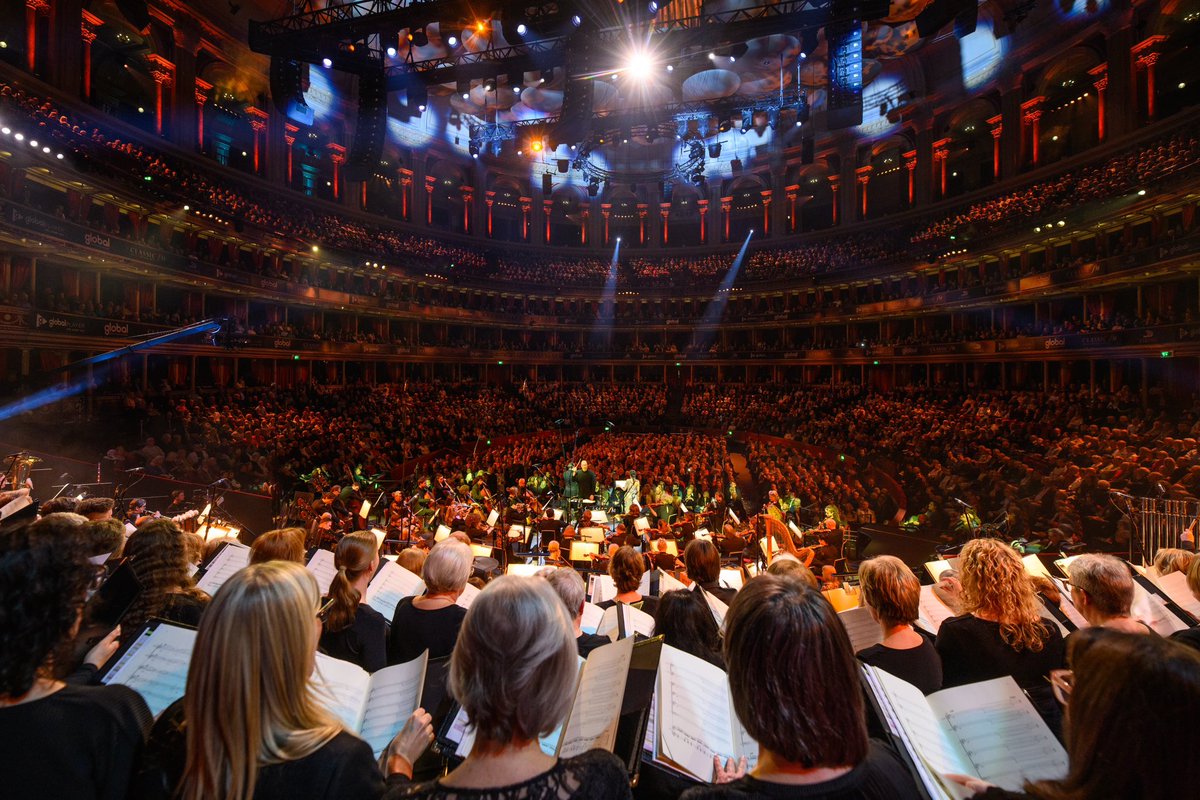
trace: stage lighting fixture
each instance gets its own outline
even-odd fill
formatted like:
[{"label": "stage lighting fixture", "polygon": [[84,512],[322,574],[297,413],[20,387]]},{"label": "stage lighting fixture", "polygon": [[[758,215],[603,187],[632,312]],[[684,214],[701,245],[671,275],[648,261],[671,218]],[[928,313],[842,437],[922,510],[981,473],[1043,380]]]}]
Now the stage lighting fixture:
[{"label": "stage lighting fixture", "polygon": [[598,195],[600,187],[598,182],[593,181],[588,184],[587,190],[589,197],[595,197]]},{"label": "stage lighting fixture", "polygon": [[446,40],[447,45],[452,48],[458,46],[458,40],[456,36],[450,35]]},{"label": "stage lighting fixture", "polygon": [[576,14],[571,17],[571,22],[574,27],[580,27],[582,24],[582,19],[580,15]]},{"label": "stage lighting fixture", "polygon": [[518,24],[516,29],[518,35],[523,36],[527,33],[528,29],[524,23]]},{"label": "stage lighting fixture", "polygon": [[673,65],[669,64],[666,67],[666,71],[671,72],[673,72],[674,68]]},{"label": "stage lighting fixture", "polygon": [[322,65],[327,69],[331,68],[333,64],[332,60],[328,57],[322,58]]},{"label": "stage lighting fixture", "polygon": [[[655,63],[651,54],[645,48],[637,48],[632,51],[626,59],[624,67],[624,71],[631,73],[631,76],[637,78],[645,77],[650,71],[654,69]],[[614,73],[614,80],[617,75]]]},{"label": "stage lighting fixture", "polygon": [[530,147],[531,151],[535,153],[539,153],[543,151],[544,147],[543,142],[539,139],[535,139],[531,142]]},{"label": "stage lighting fixture", "polygon": [[482,34],[486,29],[486,24],[483,20],[476,21],[475,29],[477,33]]},{"label": "stage lighting fixture", "polygon": [[720,157],[722,150],[722,142],[716,142],[708,145],[708,151],[709,157],[715,159]]},{"label": "stage lighting fixture", "polygon": [[424,47],[429,44],[428,33],[423,27],[414,31],[410,32],[410,40],[414,47]]},{"label": "stage lighting fixture", "polygon": [[395,58],[397,54],[397,51],[395,47],[389,47],[386,49],[386,53],[389,58]]}]

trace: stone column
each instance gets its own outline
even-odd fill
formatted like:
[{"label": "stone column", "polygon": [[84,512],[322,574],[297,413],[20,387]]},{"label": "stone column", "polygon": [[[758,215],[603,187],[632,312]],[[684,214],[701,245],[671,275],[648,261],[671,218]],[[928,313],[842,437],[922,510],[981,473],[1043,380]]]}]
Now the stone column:
[{"label": "stone column", "polygon": [[668,202],[660,204],[660,214],[662,235],[661,236],[661,243],[664,247],[669,245],[669,219],[671,204]]},{"label": "stone column", "polygon": [[489,189],[485,194],[486,216],[486,237],[493,238],[494,229],[493,226],[493,208],[495,200],[495,191]]},{"label": "stone column", "polygon": [[175,65],[156,53],[150,53],[145,57],[150,67],[150,74],[156,86],[155,93],[155,132],[162,137],[164,130],[164,115],[169,114],[172,109],[167,106],[170,101],[166,93],[174,86]]},{"label": "stone column", "polygon": [[1023,139],[1028,134],[1030,162],[1033,167],[1038,166],[1040,159],[1040,118],[1042,114],[1041,107],[1045,100],[1045,96],[1037,96],[1021,104],[1022,120],[1022,133]]},{"label": "stone column", "polygon": [[102,19],[87,10],[83,10],[80,36],[82,45],[82,98],[90,101],[92,92],[92,45],[97,37],[97,30],[105,24]]},{"label": "stone column", "polygon": [[873,170],[872,165],[866,165],[856,169],[857,182],[860,187],[861,199],[861,219],[867,219],[868,213],[868,193],[870,177]]},{"label": "stone column", "polygon": [[464,185],[459,188],[463,206],[463,216],[462,221],[464,233],[469,234],[473,233],[472,216],[475,189],[471,186]]},{"label": "stone column", "polygon": [[333,192],[333,201],[340,203],[342,195],[341,188],[341,174],[340,170],[341,166],[346,161],[346,147],[342,145],[332,142],[327,144],[327,149],[330,154],[330,160],[333,166],[332,186]]},{"label": "stone column", "polygon": [[1108,85],[1107,64],[1103,63],[1089,70],[1089,74],[1094,78],[1093,85],[1097,92],[1097,127],[1098,141],[1103,142],[1106,137],[1106,96]]},{"label": "stone column", "polygon": [[398,170],[401,189],[401,213],[403,221],[410,221],[410,205],[412,201],[413,171],[405,168],[401,168]]},{"label": "stone column", "polygon": [[945,198],[947,191],[947,165],[949,154],[949,147],[950,139],[947,137],[935,141],[932,146],[933,148],[932,154],[936,172],[936,179],[939,190],[939,198]]},{"label": "stone column", "polygon": [[993,177],[997,182],[1001,177],[1001,141],[1003,133],[1003,114],[988,118],[987,123],[990,127],[990,132],[993,139]]},{"label": "stone column", "polygon": [[1145,89],[1146,102],[1145,107],[1148,120],[1154,120],[1156,113],[1156,84],[1155,65],[1160,56],[1159,50],[1161,43],[1165,41],[1167,37],[1160,35],[1154,35],[1143,40],[1131,48],[1131,55],[1138,70],[1144,71],[1146,76]]},{"label": "stone column", "polygon": [[722,216],[723,238],[723,242],[729,242],[731,238],[731,225],[732,197],[720,197]]},{"label": "stone column", "polygon": [[911,208],[915,203],[915,173],[917,166],[917,152],[916,149],[904,152],[901,156],[904,162],[904,166],[908,174],[907,183],[907,194],[908,204]]},{"label": "stone column", "polygon": [[522,242],[530,242],[531,236],[530,230],[531,228],[532,197],[520,197],[519,199],[522,216]]},{"label": "stone column", "polygon": [[261,174],[261,151],[263,134],[267,127],[268,113],[252,106],[246,109],[253,136],[253,167],[255,174]]},{"label": "stone column", "polygon": [[765,237],[771,234],[772,227],[770,221],[770,216],[772,197],[772,190],[767,189],[760,192],[763,208],[763,216],[762,235]]},{"label": "stone column", "polygon": [[835,227],[839,224],[840,188],[841,179],[839,175],[830,175],[827,179],[830,185],[832,193],[832,222]]},{"label": "stone column", "polygon": [[285,132],[284,139],[287,151],[286,164],[287,164],[286,173],[287,184],[294,189],[294,146],[299,128],[295,125],[289,123],[285,123]]},{"label": "stone column", "polygon": [[785,187],[786,198],[788,202],[787,211],[789,219],[788,230],[791,233],[796,233],[799,229],[798,211],[797,202],[800,188],[799,184],[794,184]]},{"label": "stone column", "polygon": [[709,209],[709,201],[706,199],[702,199],[697,202],[700,221],[699,225],[700,243],[707,244],[707,216]]}]

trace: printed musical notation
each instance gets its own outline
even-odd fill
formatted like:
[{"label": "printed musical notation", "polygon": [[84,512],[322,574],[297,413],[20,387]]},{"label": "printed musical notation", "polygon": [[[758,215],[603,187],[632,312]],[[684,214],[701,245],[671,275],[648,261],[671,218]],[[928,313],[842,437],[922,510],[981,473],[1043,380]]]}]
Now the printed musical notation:
[{"label": "printed musical notation", "polygon": [[563,733],[558,755],[563,758],[573,757],[594,748],[612,750],[633,651],[634,638],[628,637],[594,650],[583,664],[575,699]]},{"label": "printed musical notation", "polygon": [[204,573],[197,581],[197,587],[211,595],[215,594],[226,581],[234,574],[249,564],[250,556],[250,549],[243,546],[227,542],[207,566]]},{"label": "printed musical notation", "polygon": [[326,550],[317,550],[305,566],[317,580],[319,591],[322,596],[328,595],[331,582],[338,572],[333,552]]},{"label": "printed musical notation", "polygon": [[659,715],[657,733],[660,739],[661,756],[702,781],[711,780],[713,755],[736,759],[742,755],[757,757],[757,746],[750,750],[740,724],[732,712],[725,672],[716,666],[669,646],[663,646],[660,660],[657,699]]},{"label": "printed musical notation", "polygon": [[313,677],[314,690],[321,703],[350,729],[360,734],[378,757],[404,725],[420,703],[428,656],[427,651],[416,659],[369,674],[356,665],[319,654]]},{"label": "printed musical notation", "polygon": [[184,695],[188,670],[197,632],[187,628],[161,623],[149,628],[130,646],[122,657],[102,678],[103,684],[119,684],[127,686],[141,694],[155,717]]},{"label": "printed musical notation", "polygon": [[381,613],[389,621],[393,619],[396,607],[403,598],[420,594],[425,590],[424,582],[415,574],[391,561],[386,561],[369,584],[363,600],[370,606]]}]

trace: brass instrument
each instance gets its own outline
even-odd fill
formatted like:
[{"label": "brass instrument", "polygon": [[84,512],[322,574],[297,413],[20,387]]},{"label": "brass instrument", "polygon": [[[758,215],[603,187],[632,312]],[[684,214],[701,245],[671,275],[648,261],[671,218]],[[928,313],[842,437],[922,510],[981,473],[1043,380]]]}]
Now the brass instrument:
[{"label": "brass instrument", "polygon": [[32,473],[34,464],[40,463],[41,459],[22,452],[15,455],[5,476],[6,483],[5,485],[13,489],[19,489],[25,487]]}]

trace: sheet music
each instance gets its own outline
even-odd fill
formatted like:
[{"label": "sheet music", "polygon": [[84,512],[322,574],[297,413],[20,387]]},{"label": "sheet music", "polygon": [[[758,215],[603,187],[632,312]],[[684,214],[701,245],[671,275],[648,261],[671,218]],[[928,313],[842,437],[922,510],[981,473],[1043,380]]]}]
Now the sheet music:
[{"label": "sheet music", "polygon": [[480,594],[480,590],[470,583],[464,585],[464,588],[456,602],[457,605],[465,609],[469,609],[475,598]]},{"label": "sheet music", "polygon": [[589,575],[589,595],[591,602],[598,604],[614,598],[617,595],[615,583],[609,575]]},{"label": "sheet music", "polygon": [[382,614],[389,622],[394,618],[396,607],[402,598],[421,594],[426,587],[419,576],[391,561],[387,561],[382,564],[380,569],[369,583],[363,601]]},{"label": "sheet music", "polygon": [[722,601],[707,591],[700,590],[717,624],[719,629],[724,630],[724,621],[728,611],[728,606]]},{"label": "sheet music", "polygon": [[371,529],[371,533],[376,537],[377,543],[377,549],[382,547],[382,545],[386,538],[386,531],[377,527]]},{"label": "sheet music", "polygon": [[657,736],[658,701],[657,680],[656,686],[651,698],[645,736],[643,742],[643,749],[658,757],[659,751]]},{"label": "sheet music", "polygon": [[707,782],[713,778],[713,756],[736,759],[741,753],[740,736],[735,739],[733,716],[730,709],[727,676],[723,670],[683,651],[664,645],[661,652],[658,676],[658,732],[661,756],[701,781]]},{"label": "sheet music", "polygon": [[494,527],[499,519],[499,511],[495,509],[491,511],[486,519],[485,524],[488,528]]},{"label": "sheet music", "polygon": [[1067,576],[1069,566],[1078,556],[1071,556],[1065,558],[1057,559],[1053,562],[1056,568],[1061,572],[1063,576]]},{"label": "sheet music", "polygon": [[591,511],[591,518],[593,522],[601,525],[606,524],[609,522],[607,514],[605,511],[596,509]]},{"label": "sheet music", "polygon": [[694,536],[698,539],[711,540],[712,535],[710,531],[706,528],[698,528],[695,532]]},{"label": "sheet music", "polygon": [[456,744],[454,755],[458,758],[466,758],[471,752],[475,738],[475,728],[470,725],[467,713],[460,705],[445,738]]},{"label": "sheet music", "polygon": [[1200,621],[1200,602],[1192,594],[1187,584],[1186,574],[1178,571],[1164,576],[1160,576],[1154,581],[1172,601],[1196,618]]},{"label": "sheet music", "polygon": [[1159,635],[1168,636],[1177,631],[1186,629],[1190,626],[1169,610],[1161,597],[1147,590],[1138,580],[1134,580],[1134,597],[1131,609],[1131,616],[1147,625]]},{"label": "sheet music", "polygon": [[592,603],[584,601],[581,623],[581,630],[590,634],[595,634],[603,618],[604,610]]},{"label": "sheet music", "polygon": [[197,633],[193,630],[165,623],[161,623],[145,630],[101,680],[104,685],[119,684],[127,686],[141,694],[155,718],[171,704],[184,695],[189,664]]},{"label": "sheet music", "polygon": [[624,614],[624,626],[627,637],[632,637],[634,633],[639,633],[649,638],[654,635],[654,618],[641,610],[626,604],[620,603],[605,610],[597,629],[597,634],[614,638],[619,635],[620,628],[617,617],[618,609]]},{"label": "sheet music", "polygon": [[614,744],[633,650],[634,637],[628,637],[598,648],[590,653],[582,668],[575,700],[566,722],[558,748],[559,758],[571,758],[595,747],[611,752]]},{"label": "sheet music", "polygon": [[16,497],[0,508],[0,521],[8,518],[14,514],[29,506],[33,503],[32,497],[28,494],[23,494]]},{"label": "sheet music", "polygon": [[670,574],[659,569],[659,590],[660,596],[670,591],[681,590],[688,590],[687,586]]},{"label": "sheet music", "polygon": [[522,564],[510,563],[506,568],[506,574],[511,575],[517,575],[526,577],[530,577],[535,575],[545,567],[536,563],[528,563]]},{"label": "sheet music", "polygon": [[737,516],[732,510],[728,510],[728,515],[733,521],[735,525],[741,525],[740,520]]},{"label": "sheet music", "polygon": [[435,532],[435,536],[434,538],[435,542],[439,542],[448,538],[452,532],[449,526],[443,524],[436,527]]},{"label": "sheet music", "polygon": [[880,625],[872,617],[869,609],[865,607],[858,607],[838,612],[838,616],[846,630],[855,653],[882,642],[882,635]]},{"label": "sheet music", "polygon": [[356,732],[360,729],[369,687],[370,674],[351,662],[339,660],[321,653],[316,654],[316,667],[310,679],[317,700],[328,711],[339,718],[348,729]]},{"label": "sheet music", "polygon": [[904,730],[904,737],[920,758],[936,773],[974,774],[969,760],[959,744],[942,726],[926,697],[914,686],[880,669],[867,666],[874,683],[884,694],[881,700],[890,707],[894,722]]},{"label": "sheet music", "polygon": [[371,675],[360,730],[361,736],[372,748],[376,757],[380,756],[394,737],[404,726],[412,714],[420,705],[428,658],[428,650],[409,662],[382,669]]},{"label": "sheet music", "polygon": [[234,574],[249,564],[250,558],[250,549],[239,544],[226,543],[207,566],[203,575],[198,580],[195,586],[213,596],[225,582]]},{"label": "sheet music", "polygon": [[1051,579],[1051,575],[1037,555],[1031,554],[1023,557],[1022,562],[1027,573],[1033,576],[1039,576]]},{"label": "sheet music", "polygon": [[945,620],[955,616],[954,611],[940,601],[933,592],[933,585],[922,585],[920,590],[919,609],[919,620],[927,630],[936,634]]},{"label": "sheet music", "polygon": [[558,508],[552,509],[553,517],[555,521],[561,521],[564,514],[563,510]]},{"label": "sheet music", "polygon": [[1065,616],[1075,625],[1078,630],[1090,626],[1080,613],[1070,598],[1070,589],[1062,579],[1052,578],[1062,597],[1059,607]]},{"label": "sheet music", "polygon": [[638,588],[638,592],[642,597],[651,596],[651,571],[644,571],[641,577]]},{"label": "sheet music", "polygon": [[322,596],[328,595],[330,585],[337,572],[333,551],[318,549],[305,566],[312,573],[317,580],[319,591]]},{"label": "sheet music", "polygon": [[953,568],[948,561],[941,559],[923,563],[926,570],[935,582],[939,580],[942,573]]},{"label": "sheet music", "polygon": [[647,531],[650,527],[649,521],[644,517],[637,517],[634,521],[634,526],[637,531]]},{"label": "sheet music", "polygon": [[741,589],[744,584],[744,577],[741,569],[725,567],[720,569],[719,584],[723,587],[737,591]]},{"label": "sheet music", "polygon": [[1020,791],[1026,781],[1062,778],[1068,771],[1068,760],[1066,752],[1013,679],[1005,677],[940,691],[928,697],[930,708],[959,743],[970,767],[968,773],[1013,792]]}]

